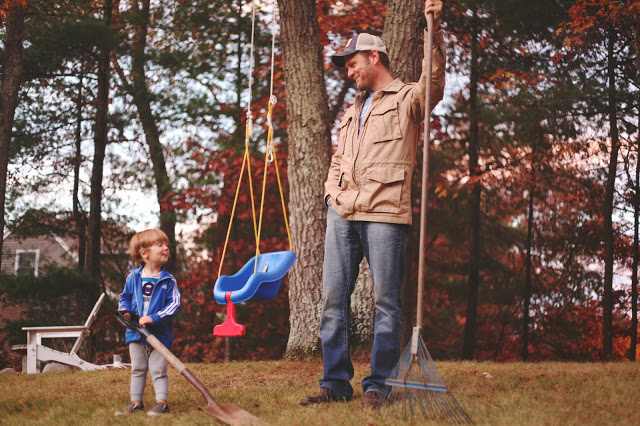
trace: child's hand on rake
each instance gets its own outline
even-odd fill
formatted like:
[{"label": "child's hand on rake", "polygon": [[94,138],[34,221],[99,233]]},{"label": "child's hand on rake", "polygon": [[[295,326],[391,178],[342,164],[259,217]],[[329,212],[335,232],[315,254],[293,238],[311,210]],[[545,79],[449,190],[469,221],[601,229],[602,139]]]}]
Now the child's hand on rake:
[{"label": "child's hand on rake", "polygon": [[[141,326],[145,326],[147,324],[152,324],[153,322],[152,318],[149,316],[143,316],[138,321]],[[131,319],[131,315],[127,312],[122,315],[128,320]],[[123,308],[119,310],[121,311],[125,311],[127,310]]]}]

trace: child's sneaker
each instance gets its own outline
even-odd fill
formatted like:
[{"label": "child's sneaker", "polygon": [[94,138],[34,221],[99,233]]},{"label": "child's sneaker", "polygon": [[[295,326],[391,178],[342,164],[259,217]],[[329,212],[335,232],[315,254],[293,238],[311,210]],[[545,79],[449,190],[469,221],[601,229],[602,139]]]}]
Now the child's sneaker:
[{"label": "child's sneaker", "polygon": [[155,416],[169,413],[169,409],[168,405],[166,405],[160,402],[156,402],[156,403],[152,408],[151,410],[147,412],[147,415],[151,416]]},{"label": "child's sneaker", "polygon": [[129,414],[136,411],[142,411],[144,410],[144,406],[143,404],[137,405],[133,402],[130,403],[130,404],[123,409],[119,411],[115,412],[115,416],[117,416]]}]

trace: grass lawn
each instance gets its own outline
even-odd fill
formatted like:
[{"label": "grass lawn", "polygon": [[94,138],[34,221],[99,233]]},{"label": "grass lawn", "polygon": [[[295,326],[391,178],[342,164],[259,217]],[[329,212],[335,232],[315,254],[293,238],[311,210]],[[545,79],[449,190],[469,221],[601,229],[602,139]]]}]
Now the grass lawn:
[{"label": "grass lawn", "polygon": [[[447,361],[436,363],[439,371],[452,393],[476,424],[505,425],[543,425],[587,424],[640,425],[640,363],[511,363],[507,364]],[[123,370],[0,376],[0,424],[14,425],[29,424],[148,424],[193,425],[215,423],[215,419],[197,408],[207,405],[200,393],[170,367],[170,386],[169,399],[171,414],[156,419],[140,413],[124,417],[114,417],[114,412],[129,402],[129,371]],[[367,363],[355,363],[354,399],[347,403],[324,404],[320,406],[302,407],[297,403],[302,396],[316,393],[321,367],[321,360],[300,361],[236,362],[224,364],[188,364],[189,370],[206,385],[219,404],[233,403],[273,425],[385,425],[430,423],[418,418],[408,422],[397,418],[386,418],[373,411],[361,409],[362,391],[359,384],[368,371]],[[151,382],[149,378],[144,402],[149,409],[154,401]]]}]

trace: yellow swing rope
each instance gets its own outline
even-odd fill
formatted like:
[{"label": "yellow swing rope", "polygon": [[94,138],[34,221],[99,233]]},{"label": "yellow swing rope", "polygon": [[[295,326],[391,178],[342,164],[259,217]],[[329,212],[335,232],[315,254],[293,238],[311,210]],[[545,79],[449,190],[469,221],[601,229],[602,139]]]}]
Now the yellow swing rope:
[{"label": "yellow swing rope", "polygon": [[276,154],[273,139],[273,129],[271,119],[273,107],[275,103],[275,98],[272,94],[268,106],[268,130],[267,149],[265,155],[265,165],[263,177],[262,193],[260,211],[260,215],[258,231],[258,239],[260,239],[262,226],[263,210],[264,203],[268,162],[273,162],[275,167],[281,202],[282,209],[287,232],[289,243],[289,249],[293,251],[290,229],[287,216],[282,186],[278,167]]},{"label": "yellow swing rope", "polygon": [[253,63],[254,30],[255,26],[255,0],[252,5],[253,10],[249,80],[249,106],[247,112],[247,120],[245,136],[245,149],[240,177],[237,186],[229,225],[226,236],[222,255],[219,267],[218,276],[222,275],[221,274],[232,225],[245,166],[246,163],[251,197],[251,202],[254,231],[254,235],[256,242],[256,250],[254,266],[254,275],[257,271],[257,267],[258,257],[260,253],[260,239],[266,189],[266,182],[268,163],[273,162],[275,167],[281,203],[289,244],[290,250],[293,250],[290,228],[289,226],[281,180],[278,167],[274,143],[272,119],[273,107],[277,101],[273,93],[274,67],[275,43],[275,6],[272,24],[271,69],[270,94],[267,117],[268,127],[267,146],[266,148],[260,212],[259,223],[256,227],[255,205],[250,167],[249,142],[252,135],[252,114],[250,108],[251,98]]}]

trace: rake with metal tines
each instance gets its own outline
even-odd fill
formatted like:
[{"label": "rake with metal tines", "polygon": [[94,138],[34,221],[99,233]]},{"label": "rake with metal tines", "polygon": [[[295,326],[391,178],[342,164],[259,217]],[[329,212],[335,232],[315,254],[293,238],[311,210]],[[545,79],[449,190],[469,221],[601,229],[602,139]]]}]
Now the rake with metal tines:
[{"label": "rake with metal tines", "polygon": [[437,369],[435,363],[431,357],[421,336],[421,327],[414,327],[411,343],[407,346],[394,370],[386,381],[377,409],[385,416],[400,416],[404,418],[411,418],[418,412],[423,418],[460,424],[474,423],[462,408],[446,386]]},{"label": "rake with metal tines", "polygon": [[427,15],[427,32],[426,87],[422,183],[420,233],[418,282],[416,325],[413,329],[412,340],[403,353],[396,366],[387,380],[377,407],[383,415],[394,416],[401,415],[405,418],[413,417],[417,410],[426,419],[459,423],[473,423],[444,383],[431,357],[421,336],[421,325],[423,321],[423,302],[425,271],[428,176],[428,160],[430,135],[429,131],[431,74],[432,64],[433,12]]}]

